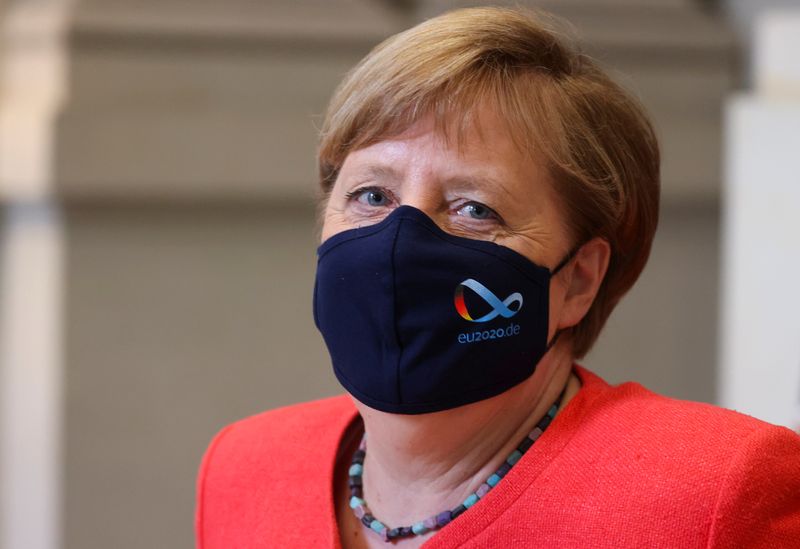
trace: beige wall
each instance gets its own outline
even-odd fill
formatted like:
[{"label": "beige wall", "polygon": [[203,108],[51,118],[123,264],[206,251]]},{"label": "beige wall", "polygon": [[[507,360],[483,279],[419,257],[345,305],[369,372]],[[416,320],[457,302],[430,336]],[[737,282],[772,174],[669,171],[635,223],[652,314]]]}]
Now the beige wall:
[{"label": "beige wall", "polygon": [[[359,0],[138,2],[78,1],[74,9],[69,47],[68,96],[54,129],[56,194],[65,211],[64,352],[63,459],[63,546],[69,549],[164,547],[191,547],[195,469],[210,438],[223,424],[258,411],[338,392],[322,342],[312,323],[311,305],[316,243],[313,154],[319,117],[332,90],[346,70],[382,38],[420,18],[464,2]],[[621,304],[585,364],[612,381],[635,379],[658,391],[683,398],[713,401],[716,330],[720,104],[732,81],[732,41],[719,20],[702,16],[690,0],[541,2],[568,15],[592,44],[592,51],[620,74],[652,110],[664,144],[664,207],[652,259],[639,284]]]},{"label": "beige wall", "polygon": [[78,206],[67,209],[67,338],[65,504],[66,548],[187,547],[191,541],[194,477],[202,452],[215,430],[228,422],[276,406],[335,393],[338,389],[326,363],[325,349],[314,331],[311,315],[311,291],[315,264],[312,208],[289,204],[204,207]]},{"label": "beige wall", "polygon": [[714,402],[716,397],[716,351],[717,333],[719,214],[716,204],[668,204],[662,205],[660,226],[648,266],[631,292],[624,298],[610,318],[598,343],[584,362],[611,382],[634,380],[657,392],[678,398]]}]

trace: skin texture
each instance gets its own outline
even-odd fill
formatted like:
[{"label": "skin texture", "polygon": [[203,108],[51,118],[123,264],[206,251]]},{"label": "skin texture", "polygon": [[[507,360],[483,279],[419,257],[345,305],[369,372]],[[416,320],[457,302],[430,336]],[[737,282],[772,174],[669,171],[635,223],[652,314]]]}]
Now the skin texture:
[{"label": "skin texture", "polygon": [[[490,108],[482,108],[477,119],[479,123],[458,140],[435,130],[432,118],[424,118],[403,133],[348,154],[323,211],[322,241],[339,232],[378,222],[400,205],[411,205],[425,212],[445,231],[460,236],[491,241],[510,248],[551,270],[575,247],[556,192],[541,162],[516,148],[505,125]],[[456,506],[498,468],[508,454],[546,412],[566,384],[565,404],[579,390],[579,381],[570,373],[573,360],[568,338],[561,338],[547,353],[529,379],[498,396],[451,410],[411,416],[380,412],[354,401],[364,421],[350,433],[342,449],[337,488],[337,517],[344,548],[386,547],[385,543],[359,523],[347,505],[346,468],[363,428],[369,441],[363,476],[365,497],[374,515],[390,527],[408,525]],[[607,268],[611,249],[603,239],[594,239],[582,244],[574,258],[552,279],[550,291],[549,339],[558,331],[577,324],[590,307]],[[410,549],[422,545],[433,534],[402,540],[397,545]]]}]

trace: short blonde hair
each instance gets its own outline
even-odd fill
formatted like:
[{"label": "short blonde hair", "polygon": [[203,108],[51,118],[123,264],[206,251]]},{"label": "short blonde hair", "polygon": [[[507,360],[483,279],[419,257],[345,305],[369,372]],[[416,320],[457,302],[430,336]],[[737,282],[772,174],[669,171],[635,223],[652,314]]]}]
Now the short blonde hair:
[{"label": "short blonde hair", "polygon": [[611,253],[609,268],[589,312],[570,331],[573,356],[582,357],[589,351],[613,308],[638,278],[648,258],[658,219],[660,154],[655,133],[640,104],[557,32],[558,21],[544,13],[497,7],[456,10],[429,20],[382,42],[345,77],[331,100],[322,131],[318,160],[321,185],[326,194],[332,187],[348,153],[400,133],[425,116],[433,114],[440,131],[455,123],[459,135],[476,120],[478,104],[488,101],[507,124],[517,146],[544,161],[563,205],[575,245],[600,236],[610,243]]}]

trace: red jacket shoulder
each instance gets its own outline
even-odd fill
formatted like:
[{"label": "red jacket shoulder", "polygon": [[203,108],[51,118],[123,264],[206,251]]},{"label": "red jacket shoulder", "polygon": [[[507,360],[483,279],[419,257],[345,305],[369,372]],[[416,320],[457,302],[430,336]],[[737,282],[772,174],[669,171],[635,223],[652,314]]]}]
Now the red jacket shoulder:
[{"label": "red jacket shoulder", "polygon": [[269,410],[237,421],[225,427],[214,437],[207,450],[201,466],[202,477],[210,466],[222,463],[229,467],[253,466],[257,463],[266,464],[284,458],[283,454],[290,453],[292,459],[330,444],[336,444],[341,430],[355,416],[355,408],[348,396],[343,395]]},{"label": "red jacket shoulder", "polygon": [[204,456],[197,479],[197,502],[195,523],[197,548],[226,547],[266,547],[280,539],[285,540],[303,530],[296,528],[280,530],[286,526],[282,521],[290,510],[304,507],[306,501],[326,502],[331,498],[327,492],[340,436],[356,415],[355,407],[346,395],[271,410],[235,422],[222,429],[213,439]]},{"label": "red jacket shoulder", "polygon": [[[707,404],[673,399],[655,394],[634,383],[611,386],[590,374],[583,377],[585,392],[570,412],[571,403],[565,408],[560,427],[561,435],[571,438],[560,459],[563,484],[553,498],[571,494],[572,507],[590,505],[624,516],[630,525],[641,525],[645,536],[658,536],[662,546],[747,547],[795,547],[800,534],[800,436],[791,431],[730,410]],[[599,529],[609,517],[600,513]],[[582,525],[593,515],[581,516]],[[679,543],[671,536],[671,532],[682,539]],[[552,426],[559,428],[559,415]],[[659,545],[651,540],[646,545]]]},{"label": "red jacket shoulder", "polygon": [[584,431],[592,432],[593,428],[604,431],[604,435],[622,433],[648,446],[657,445],[660,454],[673,452],[685,456],[698,452],[708,455],[718,453],[726,460],[730,452],[740,447],[744,439],[761,432],[764,436],[797,437],[792,431],[737,412],[709,404],[675,399],[656,394],[636,383],[626,383],[616,386],[611,386],[590,372],[584,370],[581,377],[591,396],[579,420]]},{"label": "red jacket shoulder", "polygon": [[317,442],[321,433],[329,432],[332,423],[337,423],[343,419],[351,420],[356,411],[349,397],[342,395],[314,401],[296,404],[266,411],[237,421],[227,426],[218,433],[217,439],[225,438],[224,444],[229,447],[233,446],[257,449],[266,442],[271,448],[275,441],[300,443],[304,440]]}]

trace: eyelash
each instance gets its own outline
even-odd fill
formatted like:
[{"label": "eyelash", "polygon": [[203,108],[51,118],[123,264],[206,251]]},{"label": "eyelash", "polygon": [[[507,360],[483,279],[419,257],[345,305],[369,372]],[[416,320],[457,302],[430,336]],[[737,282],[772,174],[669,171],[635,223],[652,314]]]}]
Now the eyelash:
[{"label": "eyelash", "polygon": [[[376,192],[384,195],[387,199],[392,200],[394,199],[391,193],[380,187],[374,186],[365,186],[353,190],[346,193],[345,196],[348,201],[356,200],[360,196],[368,192]],[[463,208],[470,205],[476,205],[489,211],[489,217],[485,219],[473,218],[476,221],[483,221],[492,219],[497,222],[502,224],[503,220],[499,214],[493,209],[486,205],[476,201],[468,201],[460,206],[459,209]]]},{"label": "eyelash", "polygon": [[363,194],[367,192],[377,192],[382,194],[388,198],[393,198],[391,194],[385,190],[379,187],[373,186],[368,186],[364,187],[361,187],[348,192],[345,196],[348,201],[354,199]]}]

